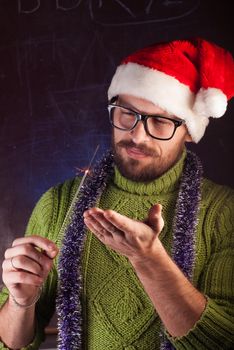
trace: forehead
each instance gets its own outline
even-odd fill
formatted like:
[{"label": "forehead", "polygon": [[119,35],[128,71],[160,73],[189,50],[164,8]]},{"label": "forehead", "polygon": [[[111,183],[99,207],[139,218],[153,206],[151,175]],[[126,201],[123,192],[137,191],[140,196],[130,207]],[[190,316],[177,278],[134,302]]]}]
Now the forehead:
[{"label": "forehead", "polygon": [[168,112],[156,105],[150,101],[145,99],[130,95],[119,95],[118,98],[118,103],[124,106],[132,109],[140,113],[145,114],[158,114],[171,117],[172,115],[168,113]]}]

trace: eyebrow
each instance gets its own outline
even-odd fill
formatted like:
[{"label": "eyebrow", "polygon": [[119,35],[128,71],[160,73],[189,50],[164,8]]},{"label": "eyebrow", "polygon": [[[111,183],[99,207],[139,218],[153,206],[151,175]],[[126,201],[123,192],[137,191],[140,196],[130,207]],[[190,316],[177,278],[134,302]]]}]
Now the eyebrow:
[{"label": "eyebrow", "polygon": [[141,111],[135,107],[136,106],[131,105],[131,103],[124,101],[119,98],[119,103],[124,107],[131,109],[136,112],[140,114],[154,116],[162,116],[168,118],[180,120],[182,120],[176,116],[167,114],[161,113],[146,113],[143,111]]},{"label": "eyebrow", "polygon": [[121,106],[131,109],[136,112],[140,114],[147,115],[156,115],[156,113],[152,114],[153,113],[145,113],[145,112],[140,110],[134,106],[130,103],[122,100],[120,99],[119,98],[119,102]]},{"label": "eyebrow", "polygon": [[132,109],[137,112],[139,113],[143,113],[135,107],[136,106],[131,105],[131,103],[124,101],[120,99],[118,101],[120,104],[121,105],[124,107],[126,107]]}]

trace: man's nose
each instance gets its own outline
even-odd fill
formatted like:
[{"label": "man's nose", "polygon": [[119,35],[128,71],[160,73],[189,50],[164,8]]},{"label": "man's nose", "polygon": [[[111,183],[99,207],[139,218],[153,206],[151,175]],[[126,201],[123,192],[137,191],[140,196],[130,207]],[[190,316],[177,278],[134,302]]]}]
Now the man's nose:
[{"label": "man's nose", "polygon": [[146,132],[144,125],[144,122],[140,121],[138,121],[138,122],[134,129],[130,131],[131,137],[132,137],[132,141],[136,144],[143,143],[149,141],[150,137]]}]

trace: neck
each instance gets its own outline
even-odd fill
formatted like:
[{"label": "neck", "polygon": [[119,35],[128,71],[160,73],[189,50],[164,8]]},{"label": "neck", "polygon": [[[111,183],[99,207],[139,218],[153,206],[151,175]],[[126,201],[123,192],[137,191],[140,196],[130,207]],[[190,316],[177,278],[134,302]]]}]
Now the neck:
[{"label": "neck", "polygon": [[114,181],[115,185],[123,190],[127,192],[133,193],[141,195],[146,195],[159,194],[163,192],[171,192],[179,188],[180,179],[183,169],[185,159],[187,153],[185,149],[181,157],[178,162],[161,176],[152,181],[148,182],[141,182],[130,180],[123,176],[117,166],[115,166]]}]

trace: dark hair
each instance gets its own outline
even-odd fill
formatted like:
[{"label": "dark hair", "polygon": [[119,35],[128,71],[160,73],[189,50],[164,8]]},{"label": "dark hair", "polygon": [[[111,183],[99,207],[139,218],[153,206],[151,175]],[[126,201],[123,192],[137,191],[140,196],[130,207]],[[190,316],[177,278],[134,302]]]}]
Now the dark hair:
[{"label": "dark hair", "polygon": [[118,95],[117,95],[113,97],[109,100],[109,102],[110,104],[115,103],[117,101],[118,97]]}]

